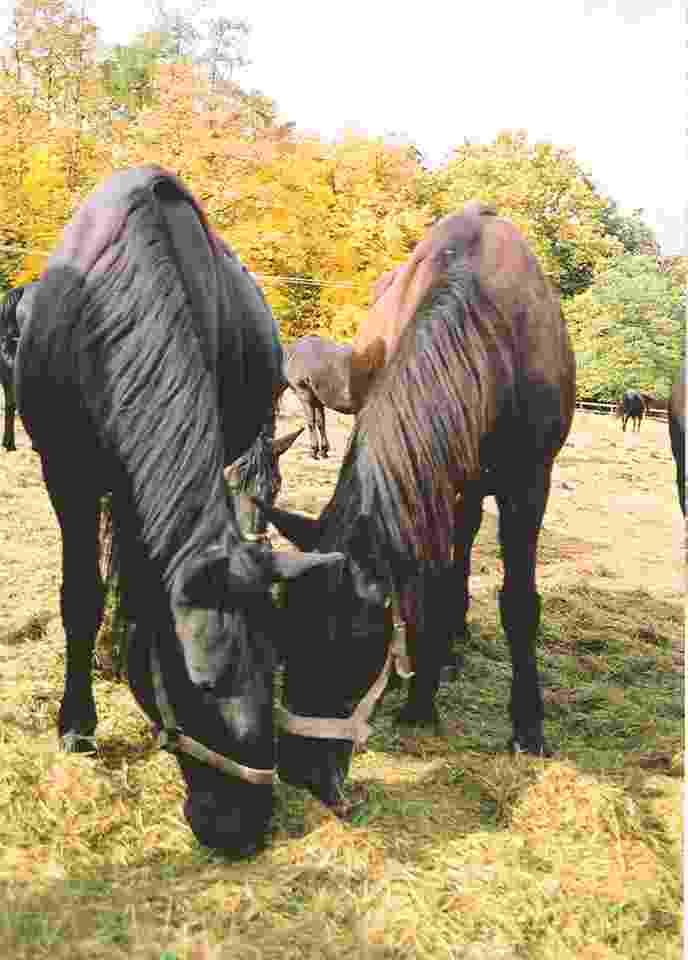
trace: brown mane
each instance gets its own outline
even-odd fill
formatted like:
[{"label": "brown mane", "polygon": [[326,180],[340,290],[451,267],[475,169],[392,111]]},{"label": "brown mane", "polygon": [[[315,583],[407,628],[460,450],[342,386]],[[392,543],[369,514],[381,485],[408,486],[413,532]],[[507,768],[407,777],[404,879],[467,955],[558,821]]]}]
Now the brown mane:
[{"label": "brown mane", "polygon": [[[428,292],[412,324],[406,323],[384,371],[375,379],[358,420],[355,439],[364,513],[381,518],[387,540],[415,563],[445,564],[449,559],[457,497],[470,479],[477,478],[485,464],[481,461],[481,444],[491,434],[500,416],[529,418],[528,410],[519,410],[519,378],[542,383],[542,390],[558,397],[551,417],[544,416],[536,454],[545,460],[554,458],[571,423],[575,371],[559,303],[520,234],[507,220],[483,218],[481,206],[470,204],[467,212],[441,220],[413,255],[414,263],[428,261],[437,286]],[[455,261],[448,270],[442,257],[445,249],[451,250]]]}]

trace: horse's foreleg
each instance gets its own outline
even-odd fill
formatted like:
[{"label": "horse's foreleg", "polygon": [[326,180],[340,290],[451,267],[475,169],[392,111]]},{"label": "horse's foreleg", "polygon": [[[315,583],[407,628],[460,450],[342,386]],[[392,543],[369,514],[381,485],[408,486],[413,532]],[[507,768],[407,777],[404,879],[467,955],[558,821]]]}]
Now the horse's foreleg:
[{"label": "horse's foreleg", "polygon": [[3,446],[8,452],[16,451],[15,438],[15,418],[16,408],[14,392],[14,388],[11,382],[3,382],[4,398],[4,423]]},{"label": "horse's foreleg", "polygon": [[320,455],[324,458],[328,457],[330,447],[326,433],[326,428],[325,407],[319,402],[315,407],[315,418],[316,424],[320,437]]},{"label": "horse's foreleg", "polygon": [[537,592],[535,579],[537,543],[550,488],[551,466],[543,467],[517,487],[507,496],[498,496],[499,527],[504,567],[504,580],[499,599],[500,616],[510,649],[512,664],[512,680],[510,709],[513,731],[512,748],[538,754],[544,751],[543,718],[544,712],[536,659],[536,643],[540,617],[540,598]]},{"label": "horse's foreleg", "polygon": [[319,446],[318,435],[316,429],[316,401],[309,389],[300,387],[298,388],[293,388],[300,400],[309,432],[312,456],[315,460],[319,458]]},{"label": "horse's foreleg", "polygon": [[418,585],[417,601],[421,606],[415,624],[412,620],[407,625],[410,653],[412,657],[415,674],[410,682],[407,702],[400,712],[398,718],[400,722],[416,724],[439,723],[434,701],[441,680],[454,681],[461,667],[462,655],[456,656],[453,650],[455,638],[465,639],[466,632],[466,616],[469,604],[468,584],[472,544],[482,521],[482,497],[468,496],[463,499],[456,515],[454,533],[454,558],[451,566],[440,573],[426,576]]},{"label": "horse's foreleg", "polygon": [[61,611],[66,640],[65,688],[58,716],[58,730],[64,750],[73,751],[92,750],[97,718],[92,688],[92,663],[96,635],[103,616],[104,592],[98,565],[99,498],[94,491],[85,489],[75,482],[74,473],[52,468],[43,456],[43,471],[50,498],[61,528],[62,542],[63,580],[61,590]]},{"label": "horse's foreleg", "polygon": [[464,496],[457,511],[454,533],[454,549],[453,564],[449,574],[446,594],[456,611],[456,619],[454,623],[447,653],[446,666],[442,672],[442,680],[454,680],[463,664],[463,654],[454,655],[453,649],[456,639],[464,646],[467,638],[467,625],[466,620],[470,601],[469,590],[469,581],[471,565],[471,554],[474,541],[482,521],[483,511],[482,497]]}]

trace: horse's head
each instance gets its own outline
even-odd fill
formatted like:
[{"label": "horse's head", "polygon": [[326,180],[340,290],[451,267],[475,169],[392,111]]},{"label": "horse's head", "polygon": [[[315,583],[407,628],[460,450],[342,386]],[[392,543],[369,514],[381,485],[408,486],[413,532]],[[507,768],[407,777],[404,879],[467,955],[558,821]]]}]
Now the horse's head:
[{"label": "horse's head", "polygon": [[224,473],[228,491],[233,497],[239,526],[244,536],[250,539],[266,537],[267,523],[263,512],[252,496],[272,506],[279,494],[282,484],[282,478],[279,466],[279,457],[288,450],[303,431],[303,427],[280,438],[274,438],[266,430],[262,431],[250,449],[226,468]]},{"label": "horse's head", "polygon": [[[205,550],[181,563],[170,586],[173,636],[161,634],[153,595],[147,599],[149,607],[137,622],[142,642],[129,644],[128,675],[133,693],[161,731],[161,745],[175,753],[187,786],[184,814],[199,842],[233,856],[250,853],[263,843],[272,812],[274,757],[273,697],[274,641],[278,623],[270,591],[272,583],[297,579],[311,570],[310,584],[342,566],[342,554],[309,554],[273,551],[260,544],[237,542],[235,533],[227,542]],[[152,643],[145,643],[146,634],[152,635]]]},{"label": "horse's head", "polygon": [[[378,566],[374,555],[372,533],[365,516],[324,516],[319,520],[272,508],[266,508],[267,517],[291,542],[303,549],[323,551],[332,549],[330,543],[337,542],[346,559],[342,566],[329,569],[326,580],[316,571],[287,586],[284,599],[285,629],[290,641],[282,648],[286,665],[283,694],[284,704],[294,719],[280,732],[278,754],[280,778],[292,784],[309,788],[324,804],[337,808],[342,799],[342,785],[347,775],[354,741],[365,736],[369,700],[374,697],[374,684],[382,680],[393,631],[390,582],[386,571]],[[303,718],[314,718],[312,728],[305,727]]]}]

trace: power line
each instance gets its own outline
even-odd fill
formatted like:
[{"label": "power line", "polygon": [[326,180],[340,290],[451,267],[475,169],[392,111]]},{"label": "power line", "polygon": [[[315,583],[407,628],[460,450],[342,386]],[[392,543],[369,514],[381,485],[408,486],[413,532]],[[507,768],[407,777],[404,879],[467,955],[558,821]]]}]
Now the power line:
[{"label": "power line", "polygon": [[[344,281],[333,281],[301,277],[291,277],[258,273],[254,273],[250,271],[253,277],[262,281],[270,283],[283,283],[299,285],[309,285],[313,286],[351,288],[361,287],[363,284]],[[50,256],[49,252],[32,248],[26,248],[13,245],[0,243],[0,250],[15,253],[26,255],[30,254],[44,256]]]}]

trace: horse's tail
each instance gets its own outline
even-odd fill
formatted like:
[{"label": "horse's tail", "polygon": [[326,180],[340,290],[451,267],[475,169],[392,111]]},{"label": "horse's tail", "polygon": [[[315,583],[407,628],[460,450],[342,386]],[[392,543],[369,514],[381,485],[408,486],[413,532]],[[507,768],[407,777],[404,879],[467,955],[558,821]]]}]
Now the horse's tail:
[{"label": "horse's tail", "polygon": [[25,286],[23,285],[10,290],[0,303],[0,350],[4,361],[9,367],[13,366],[19,334],[19,328],[16,316],[16,309],[23,296]]}]

